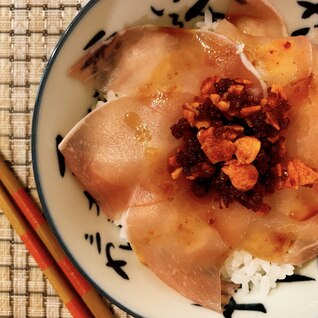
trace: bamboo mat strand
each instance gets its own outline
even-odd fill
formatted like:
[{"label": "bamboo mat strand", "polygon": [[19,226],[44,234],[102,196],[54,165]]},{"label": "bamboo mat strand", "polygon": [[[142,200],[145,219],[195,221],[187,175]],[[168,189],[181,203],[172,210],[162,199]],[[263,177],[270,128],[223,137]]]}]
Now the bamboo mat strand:
[{"label": "bamboo mat strand", "polygon": [[[0,149],[6,161],[25,186],[35,201],[39,203],[32,169],[31,146],[31,126],[35,100],[40,80],[49,57],[58,40],[71,21],[87,1],[79,0],[0,0]],[[60,300],[55,291],[45,277],[13,228],[0,208],[0,317],[39,318],[46,317],[50,318],[71,317],[70,313]],[[111,307],[117,317],[128,318],[128,315],[113,305]]]}]

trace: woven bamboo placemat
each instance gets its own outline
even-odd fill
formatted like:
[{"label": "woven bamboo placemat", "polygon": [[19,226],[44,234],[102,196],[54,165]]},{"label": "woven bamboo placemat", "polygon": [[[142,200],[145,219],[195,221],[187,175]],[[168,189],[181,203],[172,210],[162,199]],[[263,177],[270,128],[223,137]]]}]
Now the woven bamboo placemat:
[{"label": "woven bamboo placemat", "polygon": [[[40,79],[48,59],[59,38],[71,21],[87,1],[81,0],[0,0],[0,149],[6,160],[34,198],[38,203],[38,198],[32,169],[31,146],[31,127],[34,105]],[[70,313],[62,303],[52,287],[34,261],[0,209],[0,317],[34,317],[71,317]],[[124,318],[130,317],[111,304],[111,306],[117,317]]]}]

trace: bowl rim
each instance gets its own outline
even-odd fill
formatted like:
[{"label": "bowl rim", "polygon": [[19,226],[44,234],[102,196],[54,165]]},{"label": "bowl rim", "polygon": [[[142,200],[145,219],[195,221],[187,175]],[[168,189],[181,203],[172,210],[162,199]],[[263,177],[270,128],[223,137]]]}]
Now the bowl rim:
[{"label": "bowl rim", "polygon": [[110,294],[106,292],[100,287],[98,285],[74,258],[69,248],[60,235],[58,230],[53,221],[51,212],[46,201],[45,191],[42,187],[41,177],[39,172],[38,155],[39,152],[37,139],[38,141],[39,128],[38,128],[43,96],[46,94],[46,85],[50,77],[51,72],[57,59],[59,58],[60,52],[69,37],[77,26],[96,4],[108,0],[89,0],[85,5],[72,20],[61,36],[54,48],[49,58],[46,66],[43,72],[37,91],[34,107],[31,128],[32,126],[31,137],[31,147],[32,165],[36,187],[40,202],[46,219],[56,238],[67,256],[82,275],[100,294],[106,298],[113,304],[135,318],[145,318],[145,316],[140,315],[128,308],[120,302],[113,298]]}]

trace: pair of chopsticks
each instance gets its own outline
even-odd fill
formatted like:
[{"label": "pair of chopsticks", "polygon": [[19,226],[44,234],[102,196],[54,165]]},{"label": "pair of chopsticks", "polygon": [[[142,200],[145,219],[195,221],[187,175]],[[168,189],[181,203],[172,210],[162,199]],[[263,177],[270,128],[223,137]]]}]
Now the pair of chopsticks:
[{"label": "pair of chopsticks", "polygon": [[91,285],[84,279],[75,267],[69,260],[59,244],[42,213],[24,189],[22,185],[0,156],[0,205],[10,222],[45,275],[51,283],[53,287],[74,318],[98,317],[105,318],[114,318],[106,304]]}]

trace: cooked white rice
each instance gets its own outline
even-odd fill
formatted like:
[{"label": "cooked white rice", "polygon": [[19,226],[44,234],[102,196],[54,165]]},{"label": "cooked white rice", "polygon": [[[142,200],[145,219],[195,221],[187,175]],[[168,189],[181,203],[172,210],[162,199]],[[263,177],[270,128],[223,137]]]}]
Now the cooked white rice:
[{"label": "cooked white rice", "polygon": [[128,211],[128,209],[126,212],[122,213],[121,218],[117,220],[114,220],[114,223],[115,225],[120,227],[120,238],[124,241],[128,243],[129,241],[126,230],[126,222]]},{"label": "cooked white rice", "polygon": [[106,95],[105,97],[107,102],[110,102],[115,100],[121,97],[120,94],[111,90],[109,90]]},{"label": "cooked white rice", "polygon": [[245,251],[234,251],[227,259],[224,264],[222,269],[221,274],[224,279],[229,280],[236,284],[240,284],[244,295],[255,290],[259,290],[262,294],[267,295],[271,288],[275,288],[277,280],[286,278],[286,276],[294,274],[294,266],[290,264],[279,264],[273,263],[254,257]]},{"label": "cooked white rice", "polygon": [[103,96],[104,95],[100,95],[101,100],[98,100],[96,104],[93,105],[91,109],[94,110],[99,107],[105,105],[103,104],[107,104],[109,102],[114,101],[119,98],[123,96],[111,90],[110,90]]},{"label": "cooked white rice", "polygon": [[211,12],[208,9],[204,11],[204,20],[202,21],[197,22],[196,25],[197,28],[203,31],[214,31],[218,23],[219,22],[213,22],[213,17]]}]

